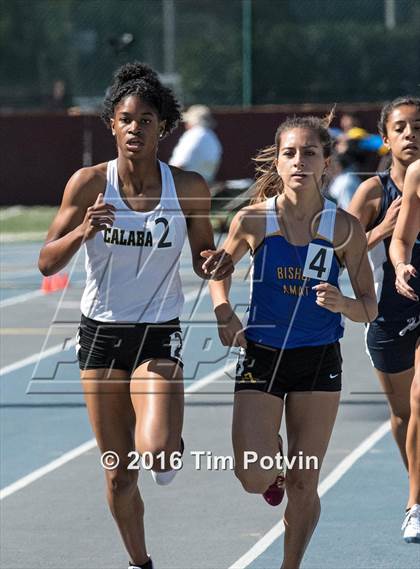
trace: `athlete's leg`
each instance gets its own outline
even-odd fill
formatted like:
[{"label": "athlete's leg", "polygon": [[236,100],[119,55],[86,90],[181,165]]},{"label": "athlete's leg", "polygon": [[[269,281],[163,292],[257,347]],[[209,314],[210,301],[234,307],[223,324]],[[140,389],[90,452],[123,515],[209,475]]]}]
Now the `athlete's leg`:
[{"label": "athlete's leg", "polygon": [[410,416],[410,388],[412,383],[414,372],[414,367],[399,373],[386,373],[376,369],[375,370],[382,386],[383,390],[387,397],[389,403],[392,432],[401,454],[404,464],[408,470],[408,462],[406,449],[407,439],[407,432]]},{"label": "athlete's leg", "polygon": [[299,458],[299,451],[303,452],[303,457],[317,457],[318,468],[314,468],[301,470],[296,467],[288,470],[286,477],[286,489],[288,500],[284,518],[285,526],[284,557],[282,569],[298,569],[306,548],[319,519],[320,511],[320,502],[317,490],[320,468],[329,443],[338,408],[340,392],[292,392],[287,395],[286,402],[286,420],[288,439],[288,449],[289,461],[295,456]]},{"label": "athlete's leg", "polygon": [[89,416],[101,454],[111,450],[117,453],[120,459],[120,465],[115,470],[105,470],[108,502],[113,516],[118,526],[126,548],[132,562],[138,565],[145,563],[148,559],[146,551],[143,520],[144,508],[137,484],[138,470],[127,470],[127,466],[130,461],[127,454],[134,450],[134,438],[135,416],[130,397],[129,375],[126,371],[118,370],[91,369],[81,372],[84,395],[88,410]]},{"label": "athlete's leg", "polygon": [[411,413],[407,436],[407,453],[409,464],[409,470],[410,490],[408,504],[408,508],[415,504],[420,504],[420,340],[416,344],[415,365],[415,369],[414,378],[412,383],[410,397]]},{"label": "athlete's leg", "polygon": [[[266,456],[274,458],[279,451],[278,433],[279,433],[284,404],[282,398],[255,390],[242,390],[235,393],[234,404],[232,433],[235,463],[235,473],[247,492],[263,494],[277,478],[279,471],[275,468],[268,470],[263,469],[259,463],[260,458]],[[255,452],[258,456],[257,463],[251,463],[245,468],[244,460],[246,452]]]},{"label": "athlete's leg", "polygon": [[[183,423],[184,401],[184,392],[182,368],[172,360],[166,359],[152,359],[144,362],[133,372],[131,382],[131,399],[135,412],[136,418],[135,441],[137,451],[141,453],[148,452],[153,455],[153,470],[158,472],[170,470],[171,466],[169,460],[172,453],[180,451],[181,447],[181,436]],[[158,456],[161,452],[165,453],[166,462],[162,465]]]}]

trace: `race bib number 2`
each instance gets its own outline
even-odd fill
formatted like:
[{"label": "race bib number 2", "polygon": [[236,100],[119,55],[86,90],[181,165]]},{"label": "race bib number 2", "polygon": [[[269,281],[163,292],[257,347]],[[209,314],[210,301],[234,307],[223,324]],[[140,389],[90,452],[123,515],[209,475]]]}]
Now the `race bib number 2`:
[{"label": "race bib number 2", "polygon": [[303,275],[308,278],[314,279],[322,281],[327,281],[330,273],[332,262],[334,252],[332,248],[328,248],[318,244],[310,243],[308,249]]}]

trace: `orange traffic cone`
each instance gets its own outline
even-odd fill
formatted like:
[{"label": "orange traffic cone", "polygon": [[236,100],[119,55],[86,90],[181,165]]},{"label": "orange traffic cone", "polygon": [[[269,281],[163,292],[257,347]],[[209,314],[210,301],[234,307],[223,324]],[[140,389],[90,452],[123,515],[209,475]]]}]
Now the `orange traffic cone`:
[{"label": "orange traffic cone", "polygon": [[69,283],[69,278],[67,273],[57,273],[59,274],[44,277],[41,285],[41,289],[44,294],[48,294],[56,291],[65,289]]},{"label": "orange traffic cone", "polygon": [[52,292],[52,277],[48,276],[47,276],[43,278],[41,286],[41,289],[44,294],[48,294],[48,293]]},{"label": "orange traffic cone", "polygon": [[55,290],[61,290],[65,289],[68,285],[69,281],[69,278],[67,273],[60,273],[62,274],[57,274],[55,280]]}]

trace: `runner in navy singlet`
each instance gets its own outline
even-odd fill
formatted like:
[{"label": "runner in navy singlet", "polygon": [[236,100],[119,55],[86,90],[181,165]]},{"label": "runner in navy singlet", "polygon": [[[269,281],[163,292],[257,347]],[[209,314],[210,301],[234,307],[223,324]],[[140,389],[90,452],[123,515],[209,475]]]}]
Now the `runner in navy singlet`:
[{"label": "runner in navy singlet", "polygon": [[[390,256],[394,266],[396,275],[395,285],[398,292],[410,300],[416,302],[419,311],[419,296],[412,283],[418,283],[420,272],[420,266],[415,252],[420,246],[419,236],[420,230],[420,160],[417,160],[408,167],[404,183],[404,188],[402,204],[390,247]],[[410,392],[410,405],[411,409],[407,439],[407,454],[409,462],[410,493],[408,503],[407,513],[403,523],[404,540],[408,542],[420,543],[420,338],[416,342],[415,363],[415,371]]]},{"label": "runner in navy singlet", "polygon": [[[374,275],[378,304],[378,318],[367,327],[366,334],[367,350],[390,405],[392,431],[405,465],[409,467],[409,454],[415,447],[413,430],[408,431],[410,412],[410,392],[414,374],[415,353],[420,335],[420,311],[418,301],[399,295],[395,287],[395,272],[389,254],[389,247],[401,205],[403,187],[408,166],[420,158],[420,98],[401,97],[384,106],[378,126],[384,141],[391,151],[392,161],[390,169],[372,177],[361,184],[350,204],[349,211],[358,218],[367,232],[369,253]],[[420,269],[420,243],[414,243],[411,262],[416,268]],[[408,282],[418,296],[420,292],[420,279],[412,279]],[[409,499],[407,507],[413,506]]]}]

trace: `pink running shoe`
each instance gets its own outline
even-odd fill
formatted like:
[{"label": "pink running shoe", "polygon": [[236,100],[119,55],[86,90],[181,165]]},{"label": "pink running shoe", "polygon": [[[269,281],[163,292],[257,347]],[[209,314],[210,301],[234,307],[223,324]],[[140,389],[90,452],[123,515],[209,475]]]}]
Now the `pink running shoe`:
[{"label": "pink running shoe", "polygon": [[[267,489],[262,495],[264,499],[269,505],[274,506],[278,506],[282,501],[284,496],[285,490],[285,473],[283,469],[283,472],[279,474],[273,484],[270,485]],[[281,456],[283,456],[282,444],[282,440],[279,434],[279,448]]]},{"label": "pink running shoe", "polygon": [[284,496],[285,490],[285,477],[281,474],[277,476],[277,477],[274,483],[269,486],[267,490],[263,493],[263,497],[268,504],[272,506],[278,506],[282,501]]}]

